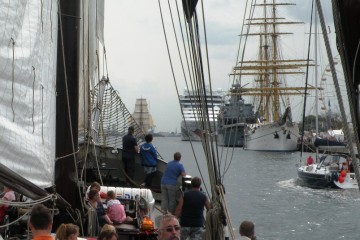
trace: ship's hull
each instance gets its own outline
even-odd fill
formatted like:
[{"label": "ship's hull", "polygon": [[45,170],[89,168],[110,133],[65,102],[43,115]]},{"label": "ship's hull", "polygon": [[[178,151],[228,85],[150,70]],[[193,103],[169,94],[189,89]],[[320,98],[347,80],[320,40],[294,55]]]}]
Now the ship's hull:
[{"label": "ship's hull", "polygon": [[231,147],[243,147],[244,143],[244,130],[247,124],[243,123],[239,123],[241,124],[237,124],[225,125],[218,129],[218,141],[220,146]]},{"label": "ship's hull", "polygon": [[348,189],[352,189],[359,188],[354,173],[347,173],[342,182],[337,179],[339,174],[337,170],[336,172],[331,171],[326,167],[320,167],[316,164],[312,164],[310,165],[302,166],[298,168],[298,177],[300,181],[300,185],[312,188],[320,189],[323,188],[331,188]]},{"label": "ship's hull", "polygon": [[331,175],[327,173],[321,172],[311,171],[307,169],[313,167],[311,166],[303,166],[298,169],[298,176],[301,182],[300,184],[307,187],[314,188],[336,188],[336,186],[331,179]]},{"label": "ship's hull", "polygon": [[267,124],[263,125],[259,125],[255,127],[249,128],[245,134],[244,139],[244,149],[248,150],[265,151],[288,152],[293,151],[297,151],[297,141],[299,134],[299,129],[297,124],[291,124],[291,126],[281,125],[283,126],[278,126],[275,124]]}]

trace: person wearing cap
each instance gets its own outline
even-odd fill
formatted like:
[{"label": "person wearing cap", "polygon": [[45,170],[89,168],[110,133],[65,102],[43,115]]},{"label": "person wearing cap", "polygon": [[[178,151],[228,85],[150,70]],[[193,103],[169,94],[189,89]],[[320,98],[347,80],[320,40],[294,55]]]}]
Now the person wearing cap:
[{"label": "person wearing cap", "polygon": [[134,179],[135,169],[135,159],[136,153],[140,152],[139,151],[139,148],[135,137],[133,136],[134,132],[134,128],[135,127],[131,126],[128,129],[128,134],[123,137],[122,141],[123,145],[122,158],[124,166],[125,173],[126,173],[128,177],[127,180],[128,185],[131,185],[128,183],[132,182],[128,179],[129,177],[132,181]]}]

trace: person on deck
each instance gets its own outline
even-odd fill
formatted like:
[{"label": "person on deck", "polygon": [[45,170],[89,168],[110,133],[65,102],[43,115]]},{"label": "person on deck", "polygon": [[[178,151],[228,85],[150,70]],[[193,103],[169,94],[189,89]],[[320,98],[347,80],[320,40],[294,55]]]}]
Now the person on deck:
[{"label": "person on deck", "polygon": [[85,195],[85,199],[88,200],[88,195],[90,190],[97,190],[100,194],[101,188],[100,182],[99,184],[97,181],[93,181],[95,182],[92,182],[90,186],[88,188]]},{"label": "person on deck", "polygon": [[107,214],[112,222],[115,224],[120,224],[126,222],[132,222],[133,220],[130,216],[126,216],[126,213],[124,207],[116,197],[114,191],[111,190],[107,192],[108,201],[107,202]]},{"label": "person on deck", "polygon": [[[139,148],[137,144],[136,138],[133,136],[134,132],[134,128],[135,127],[131,126],[128,129],[128,134],[124,136],[122,140],[123,142],[122,161],[123,159],[124,168],[125,172],[130,180],[134,180],[135,168],[135,159],[136,153],[140,152],[139,151]],[[127,183],[129,186],[131,182],[128,178]]]},{"label": "person on deck", "polygon": [[31,229],[32,235],[32,239],[35,240],[53,240],[53,238],[50,233],[51,233],[52,225],[53,221],[52,220],[52,216],[49,209],[42,204],[36,204],[38,205],[34,205],[31,211],[30,218],[28,224],[29,228]]},{"label": "person on deck", "polygon": [[142,160],[142,166],[144,167],[144,171],[146,175],[146,177],[143,184],[145,187],[151,187],[151,185],[152,179],[157,170],[157,162],[158,162],[156,149],[155,148],[152,143],[153,138],[152,134],[146,134],[145,139],[146,143],[142,144],[140,147],[140,153]]},{"label": "person on deck", "polygon": [[165,170],[161,180],[161,209],[166,212],[167,211],[173,214],[175,214],[176,203],[177,195],[176,197],[177,189],[177,182],[179,176],[186,176],[186,173],[184,168],[182,164],[180,163],[181,155],[178,151],[174,155],[174,160],[168,162]]},{"label": "person on deck", "polygon": [[[11,188],[4,185],[3,191],[4,190],[3,194],[4,194],[1,199],[10,202],[15,200],[15,194],[13,190]],[[0,204],[0,224],[3,223],[6,213],[7,210],[9,206],[6,204]]]},{"label": "person on deck", "polygon": [[89,199],[89,203],[90,207],[96,211],[97,215],[98,225],[96,231],[97,232],[99,231],[99,227],[101,227],[105,224],[107,223],[109,224],[113,224],[108,215],[107,215],[100,198],[99,192],[98,191],[93,189],[92,191],[91,189],[88,195]]},{"label": "person on deck", "polygon": [[106,231],[101,231],[97,239],[100,240],[116,240],[118,239],[118,235],[116,231],[115,232],[110,230],[104,230]]},{"label": "person on deck", "polygon": [[253,222],[249,221],[243,221],[240,225],[239,230],[240,236],[240,240],[256,240],[255,231],[255,227]]},{"label": "person on deck", "polygon": [[99,184],[97,181],[94,181],[90,186],[89,190],[94,190],[94,189],[100,192],[101,188],[100,182]]},{"label": "person on deck", "polygon": [[201,179],[195,176],[191,181],[191,190],[185,192],[184,196],[180,196],[178,205],[176,209],[175,216],[180,217],[181,233],[181,240],[184,240],[188,238],[194,240],[201,240],[204,232],[204,216],[203,212],[205,207],[207,211],[211,208],[210,201],[204,193],[200,191]]},{"label": "person on deck", "polygon": [[165,215],[160,216],[160,220],[158,225],[158,234],[157,239],[160,240],[180,240],[180,230],[181,228],[178,219],[173,215],[169,214],[165,214]]},{"label": "person on deck", "polygon": [[64,224],[64,223],[60,225],[56,231],[56,235],[55,239],[58,240],[77,240],[79,233],[79,227],[76,225],[70,223],[66,224]]}]

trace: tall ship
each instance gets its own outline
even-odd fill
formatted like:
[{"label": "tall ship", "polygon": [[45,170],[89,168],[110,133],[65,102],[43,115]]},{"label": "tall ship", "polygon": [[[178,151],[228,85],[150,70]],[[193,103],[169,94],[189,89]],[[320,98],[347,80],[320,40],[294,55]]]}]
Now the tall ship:
[{"label": "tall ship", "polygon": [[149,111],[147,100],[144,98],[143,98],[136,99],[136,100],[134,112],[132,115],[136,122],[145,134],[147,133],[151,133],[153,132],[155,127],[152,116]]},{"label": "tall ship", "polygon": [[[292,121],[291,106],[290,97],[302,95],[305,93],[305,74],[304,70],[308,63],[308,59],[291,59],[286,57],[281,48],[281,36],[290,34],[279,27],[283,25],[288,29],[291,25],[303,23],[297,22],[289,21],[282,17],[277,15],[277,7],[289,7],[295,4],[264,0],[261,4],[255,4],[251,6],[248,12],[249,16],[244,24],[243,31],[241,35],[241,44],[242,54],[233,70],[232,74],[237,85],[230,90],[230,94],[245,98],[254,105],[254,110],[257,117],[256,122],[247,125],[244,131],[244,149],[250,150],[269,151],[296,151],[299,134],[298,124]],[[257,47],[258,51],[257,55],[252,58],[254,48],[253,43],[254,36],[258,39]],[[301,75],[301,79],[296,77]]]},{"label": "tall ship", "polygon": [[[181,122],[181,140],[186,141],[201,141],[202,131],[199,129],[204,129],[201,125],[204,119],[208,117],[210,122],[211,127],[211,131],[213,134],[216,130],[217,120],[223,100],[223,91],[220,89],[214,91],[210,91],[207,87],[206,90],[206,94],[200,95],[200,97],[198,93],[191,90],[185,89],[183,95],[180,96],[180,103],[182,110],[183,115],[183,119]],[[208,116],[204,116],[201,110],[205,105],[206,111]]]}]

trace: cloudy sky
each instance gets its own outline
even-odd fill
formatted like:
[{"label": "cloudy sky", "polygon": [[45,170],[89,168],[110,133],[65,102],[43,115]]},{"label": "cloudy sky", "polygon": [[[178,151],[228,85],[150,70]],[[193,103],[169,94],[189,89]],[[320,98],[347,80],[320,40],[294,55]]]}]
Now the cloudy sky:
[{"label": "cloudy sky", "polygon": [[[105,43],[107,52],[108,68],[110,81],[131,113],[134,111],[135,102],[137,98],[146,98],[156,126],[156,131],[180,131],[181,114],[174,82],[171,71],[165,41],[161,20],[158,0],[133,0],[129,1],[117,0],[105,0]],[[206,0],[204,4],[208,43],[212,84],[213,89],[221,88],[226,91],[232,85],[228,75],[235,63],[238,49],[239,39],[246,0]],[[287,9],[282,8],[281,13],[294,20],[306,22],[310,21],[311,0],[296,0],[297,5]],[[306,25],[296,28],[296,45],[294,49],[294,40],[289,40],[285,45],[285,50],[304,57],[306,53],[305,46],[306,34],[307,30]],[[161,0],[161,7],[165,16],[168,11],[168,0]],[[177,83],[181,94],[185,86],[185,82],[178,79]],[[330,10],[325,8],[326,18],[331,18]],[[165,19],[166,24],[169,25],[169,19]],[[170,35],[170,29],[166,33]]]}]

